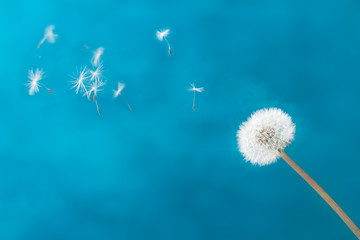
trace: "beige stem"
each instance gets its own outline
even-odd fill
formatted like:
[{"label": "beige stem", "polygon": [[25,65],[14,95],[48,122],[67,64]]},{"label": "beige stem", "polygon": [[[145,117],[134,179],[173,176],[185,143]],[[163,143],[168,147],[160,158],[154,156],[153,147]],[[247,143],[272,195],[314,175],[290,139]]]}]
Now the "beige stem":
[{"label": "beige stem", "polygon": [[298,174],[316,191],[330,206],[347,225],[357,237],[359,240],[360,238],[360,231],[359,229],[354,223],[338,205],[318,184],[289,157],[284,151],[280,151],[281,156]]}]

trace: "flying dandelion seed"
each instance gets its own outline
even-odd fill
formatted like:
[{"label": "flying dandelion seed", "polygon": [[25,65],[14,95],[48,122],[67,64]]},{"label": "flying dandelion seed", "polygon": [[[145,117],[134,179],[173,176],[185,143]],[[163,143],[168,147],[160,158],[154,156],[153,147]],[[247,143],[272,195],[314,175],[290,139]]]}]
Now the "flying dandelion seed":
[{"label": "flying dandelion seed", "polygon": [[90,70],[88,71],[90,75],[90,79],[91,81],[100,79],[102,76],[103,67],[102,63],[100,63],[95,70]]},{"label": "flying dandelion seed", "polygon": [[90,96],[93,92],[93,100],[96,101],[97,93],[101,91],[102,91],[101,87],[103,87],[106,83],[100,79],[96,79],[96,80],[92,82],[90,86],[90,90],[88,92]]},{"label": "flying dandelion seed", "polygon": [[121,93],[125,86],[125,84],[118,82],[118,88],[115,90],[113,90],[114,94],[114,98],[116,98],[120,95],[124,101],[127,105],[130,110],[132,111],[132,108],[131,107],[123,95],[121,95]]},{"label": "flying dandelion seed", "polygon": [[170,29],[165,29],[167,30],[157,31],[156,34],[156,38],[157,36],[158,40],[162,41],[165,40],[168,46],[169,57],[170,55],[171,57],[171,48],[169,43],[166,37],[169,35],[170,31]]},{"label": "flying dandelion seed", "polygon": [[58,36],[58,35],[53,33],[53,32],[55,28],[55,26],[53,25],[48,26],[45,30],[44,37],[42,39],[39,43],[37,47],[38,48],[40,48],[42,44],[46,41],[50,43],[55,43],[56,39]]},{"label": "flying dandelion seed", "polygon": [[96,79],[91,83],[90,88],[89,92],[88,90],[89,98],[93,92],[93,101],[95,102],[99,115],[101,115],[99,105],[98,107],[97,97],[97,93],[103,90],[99,88],[103,87],[106,83],[100,79]]},{"label": "flying dandelion seed", "polygon": [[39,87],[41,86],[45,88],[52,94],[53,94],[53,92],[43,84],[39,82],[39,81],[43,79],[44,72],[41,70],[37,68],[35,71],[35,73],[31,68],[28,73],[28,77],[29,79],[27,84],[26,85],[29,89],[29,95],[33,95],[38,92],[39,92]]},{"label": "flying dandelion seed", "polygon": [[104,49],[103,47],[100,47],[94,51],[93,54],[91,61],[91,64],[94,66],[92,67],[97,67],[99,65],[101,56],[103,55]]},{"label": "flying dandelion seed", "polygon": [[79,77],[75,78],[75,80],[70,82],[74,85],[70,88],[73,89],[74,87],[77,95],[80,90],[80,93],[85,93],[87,96],[89,100],[90,98],[90,96],[86,88],[85,83],[89,78],[90,76],[88,71],[87,70],[86,66],[81,69],[80,70]]},{"label": "flying dandelion seed", "polygon": [[194,92],[193,99],[193,110],[195,110],[195,96],[196,92],[199,92],[200,93],[204,91],[204,88],[203,87],[199,88],[196,88],[194,83],[189,84],[191,85],[191,89],[190,87],[189,91],[193,91]]},{"label": "flying dandelion seed", "polygon": [[360,240],[360,230],[328,194],[284,152],[285,147],[289,145],[294,138],[295,130],[295,125],[292,121],[291,117],[280,109],[274,108],[264,109],[254,112],[247,121],[241,124],[239,129],[237,132],[237,138],[239,150],[243,155],[246,161],[248,161],[255,165],[264,166],[275,162],[280,157],[298,173],[333,209]]}]

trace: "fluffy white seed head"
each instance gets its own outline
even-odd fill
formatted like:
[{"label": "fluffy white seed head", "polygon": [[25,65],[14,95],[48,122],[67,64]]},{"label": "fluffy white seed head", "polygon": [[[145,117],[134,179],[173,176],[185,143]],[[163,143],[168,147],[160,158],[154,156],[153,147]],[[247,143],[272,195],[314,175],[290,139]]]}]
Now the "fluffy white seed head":
[{"label": "fluffy white seed head", "polygon": [[241,124],[237,133],[237,138],[239,150],[243,155],[246,161],[250,161],[252,164],[261,166],[270,164],[276,161],[279,156],[280,158],[280,150],[282,150],[291,143],[294,138],[295,130],[295,125],[292,121],[291,117],[280,109],[276,108],[271,108],[267,109],[261,109],[252,114],[250,118],[245,122]]},{"label": "fluffy white seed head", "polygon": [[156,37],[159,38],[157,39],[161,41],[169,35],[170,29],[164,29],[166,30],[158,31],[156,33]]}]

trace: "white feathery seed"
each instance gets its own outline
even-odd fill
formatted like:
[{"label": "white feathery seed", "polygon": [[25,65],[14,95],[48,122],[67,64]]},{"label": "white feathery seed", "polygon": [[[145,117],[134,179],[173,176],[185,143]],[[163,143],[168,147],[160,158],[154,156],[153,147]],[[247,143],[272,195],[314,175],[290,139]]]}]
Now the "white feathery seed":
[{"label": "white feathery seed", "polygon": [[194,83],[190,83],[191,87],[190,89],[189,87],[189,91],[194,91],[195,93],[195,91],[200,93],[204,91],[204,87],[196,88]]},{"label": "white feathery seed", "polygon": [[124,89],[125,85],[125,84],[118,82],[118,88],[115,90],[113,90],[114,94],[114,98],[117,98],[120,94],[121,96],[121,91]]},{"label": "white feathery seed", "polygon": [[90,70],[88,71],[90,75],[90,79],[91,81],[95,80],[99,80],[100,79],[102,75],[103,67],[102,63],[100,63],[95,70]]},{"label": "white feathery seed", "polygon": [[90,86],[90,90],[88,92],[88,98],[90,99],[91,94],[93,93],[93,99],[96,105],[97,109],[99,115],[101,115],[100,109],[97,100],[97,94],[99,91],[103,91],[100,88],[106,84],[106,82],[101,80],[100,78],[96,78],[91,84]]},{"label": "white feathery seed", "polygon": [[116,97],[121,96],[124,101],[130,110],[132,111],[132,108],[123,95],[121,95],[121,93],[123,90],[125,86],[125,84],[120,82],[118,82],[118,88],[115,90],[113,90],[114,96],[114,98],[118,98]]},{"label": "white feathery seed", "polygon": [[162,41],[165,40],[168,46],[168,51],[170,57],[171,55],[172,54],[170,45],[166,37],[169,35],[170,31],[170,29],[164,29],[166,30],[161,30],[156,32],[156,36],[158,40]]},{"label": "white feathery seed", "polygon": [[103,55],[104,49],[103,47],[100,47],[96,49],[93,53],[93,55],[91,59],[91,64],[95,67],[97,67],[99,65],[101,56]]},{"label": "white feathery seed", "polygon": [[41,48],[39,47],[46,41],[50,43],[55,43],[56,39],[58,36],[58,35],[53,33],[53,32],[55,28],[55,26],[53,25],[48,26],[45,30],[44,35],[42,39],[39,43],[37,47],[37,48]]},{"label": "white feathery seed", "polygon": [[195,96],[196,92],[199,92],[200,93],[204,91],[204,87],[196,88],[194,83],[190,83],[191,87],[191,88],[187,90],[192,91],[194,92],[193,97],[193,110],[195,110]]},{"label": "white feathery seed", "polygon": [[44,72],[41,70],[37,68],[34,73],[34,71],[32,69],[28,71],[28,76],[29,80],[27,84],[26,85],[29,89],[29,95],[33,95],[38,92],[39,92],[39,88],[40,84],[39,82],[43,77]]},{"label": "white feathery seed", "polygon": [[170,31],[170,29],[164,29],[166,30],[161,30],[156,32],[156,37],[159,38],[157,39],[161,41],[169,35]]},{"label": "white feathery seed", "polygon": [[101,87],[103,87],[106,83],[107,82],[100,80],[102,79],[94,79],[96,80],[92,81],[91,86],[90,84],[88,93],[90,97],[92,93],[94,94],[93,97],[94,101],[96,101],[97,93],[100,91],[102,91]]},{"label": "white feathery seed", "polygon": [[75,91],[77,95],[80,90],[80,93],[84,93],[83,92],[87,93],[87,90],[85,84],[86,80],[90,77],[88,72],[86,66],[81,69],[80,68],[79,76],[73,81],[70,82],[74,85],[70,88],[75,88]]}]

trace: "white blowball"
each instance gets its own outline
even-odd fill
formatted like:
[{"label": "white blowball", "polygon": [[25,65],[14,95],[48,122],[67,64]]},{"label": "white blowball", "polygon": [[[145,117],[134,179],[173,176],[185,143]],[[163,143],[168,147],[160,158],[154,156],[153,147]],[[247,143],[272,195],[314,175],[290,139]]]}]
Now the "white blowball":
[{"label": "white blowball", "polygon": [[276,161],[280,156],[280,151],[290,144],[294,138],[295,130],[295,125],[292,121],[291,117],[280,109],[276,108],[272,108],[268,109],[262,109],[254,112],[248,120],[240,125],[239,129],[237,132],[237,138],[239,150],[243,155],[246,161],[250,161],[252,164],[261,166],[270,164]]}]

